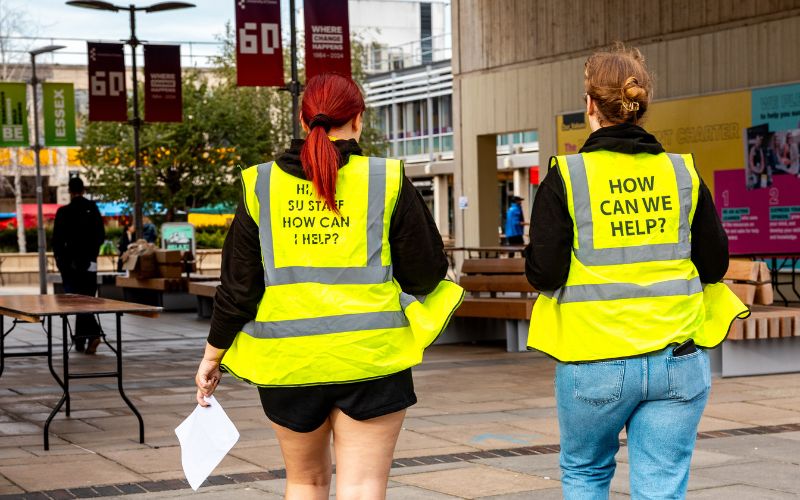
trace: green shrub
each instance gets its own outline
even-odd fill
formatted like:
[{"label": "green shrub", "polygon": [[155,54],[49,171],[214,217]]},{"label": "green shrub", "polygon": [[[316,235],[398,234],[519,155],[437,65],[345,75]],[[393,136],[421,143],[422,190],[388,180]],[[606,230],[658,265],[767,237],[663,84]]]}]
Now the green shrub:
[{"label": "green shrub", "polygon": [[[19,252],[16,229],[0,230],[0,253],[14,253]],[[111,243],[113,248],[113,253],[109,253],[104,254],[101,248],[101,255],[112,255],[117,253],[116,245],[119,240],[122,233],[122,228],[114,227],[106,227],[106,243]],[[25,228],[26,248],[27,252],[38,252],[38,233],[36,228]],[[47,244],[47,250],[52,252],[52,226],[45,226],[45,237]]]},{"label": "green shrub", "polygon": [[196,228],[195,232],[196,240],[196,245],[198,249],[218,249],[222,248],[227,232],[228,228],[224,226],[205,226]]}]

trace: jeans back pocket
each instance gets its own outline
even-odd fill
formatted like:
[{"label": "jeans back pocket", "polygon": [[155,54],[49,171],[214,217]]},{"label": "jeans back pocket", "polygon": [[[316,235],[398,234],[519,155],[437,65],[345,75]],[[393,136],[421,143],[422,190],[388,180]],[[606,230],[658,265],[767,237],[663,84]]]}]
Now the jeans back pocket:
[{"label": "jeans back pocket", "polygon": [[621,398],[624,377],[625,365],[624,359],[614,361],[608,361],[574,364],[575,398],[597,406],[617,401]]},{"label": "jeans back pocket", "polygon": [[707,353],[699,348],[696,352],[682,356],[675,357],[670,355],[666,358],[669,389],[669,398],[684,401],[690,401],[707,392],[710,388],[710,367]]}]

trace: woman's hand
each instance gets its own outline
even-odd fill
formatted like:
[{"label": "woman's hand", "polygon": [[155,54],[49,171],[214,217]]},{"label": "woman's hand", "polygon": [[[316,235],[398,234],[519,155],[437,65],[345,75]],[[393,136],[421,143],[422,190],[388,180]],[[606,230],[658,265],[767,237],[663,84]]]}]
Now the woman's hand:
[{"label": "woman's hand", "polygon": [[204,400],[204,396],[211,396],[218,385],[221,378],[220,361],[225,353],[225,349],[219,349],[207,344],[204,356],[198,368],[195,380],[198,389],[196,397],[198,404],[205,408],[210,405]]}]

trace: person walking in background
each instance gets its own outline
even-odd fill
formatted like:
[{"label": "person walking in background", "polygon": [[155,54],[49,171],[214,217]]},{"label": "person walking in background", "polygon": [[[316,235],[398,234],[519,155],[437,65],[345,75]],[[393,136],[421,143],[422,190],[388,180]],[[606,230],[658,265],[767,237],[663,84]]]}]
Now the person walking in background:
[{"label": "person walking in background", "polygon": [[157,229],[155,225],[148,216],[143,216],[143,239],[149,243],[155,244],[157,239]]},{"label": "person walking in background", "polygon": [[[106,238],[102,217],[95,203],[83,196],[85,191],[83,182],[78,176],[69,179],[68,188],[71,198],[70,203],[57,209],[54,222],[52,244],[55,260],[62,277],[64,292],[91,296],[95,296],[97,289],[97,259],[100,247]],[[79,314],[76,318],[73,340],[77,351],[94,354],[101,341],[101,330],[94,316],[90,314]]]},{"label": "person walking in background", "polygon": [[522,197],[516,196],[511,196],[509,207],[506,214],[505,230],[506,242],[509,245],[524,245],[523,232],[524,218],[521,205]]},{"label": "person walking in background", "polygon": [[652,80],[639,50],[620,47],[594,54],[585,62],[585,106],[592,132],[578,154],[554,157],[535,199],[531,218],[530,245],[525,249],[527,278],[539,292],[530,321],[529,346],[557,359],[555,389],[560,433],[560,460],[563,494],[566,499],[608,499],[622,428],[626,430],[632,499],[684,498],[698,425],[709,395],[711,380],[708,350],[722,343],[733,320],[750,313],[737,297],[721,282],[728,265],[728,243],[708,189],[699,177],[690,154],[667,154],[657,139],[640,126],[652,96]]},{"label": "person walking in background", "polygon": [[135,241],[135,226],[131,221],[124,226],[124,230],[121,236],[118,244],[119,256],[120,256],[117,263],[117,271],[119,272],[123,271],[123,263],[122,256],[128,248],[131,243]]},{"label": "person walking in background", "polygon": [[407,408],[416,402],[410,367],[421,362],[423,350],[438,336],[463,298],[463,289],[444,279],[448,267],[441,236],[421,196],[405,176],[401,160],[364,157],[359,142],[365,103],[353,79],[324,73],[309,80],[302,99],[302,123],[308,139],[292,141],[291,148],[273,161],[243,170],[244,194],[223,246],[221,284],[217,290],[206,350],[196,376],[198,403],[204,407],[220,380],[220,368],[257,387],[262,405],[279,441],[286,466],[286,499],[328,499],[332,473],[331,438],[336,454],[336,497],[340,499],[384,499],[393,452]]}]

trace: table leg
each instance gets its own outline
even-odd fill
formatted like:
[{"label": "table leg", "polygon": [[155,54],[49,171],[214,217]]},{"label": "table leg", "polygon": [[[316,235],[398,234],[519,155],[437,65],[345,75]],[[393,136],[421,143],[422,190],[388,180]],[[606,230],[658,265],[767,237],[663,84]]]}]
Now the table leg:
[{"label": "table leg", "polygon": [[63,385],[64,393],[61,398],[52,411],[45,422],[44,429],[44,449],[49,451],[49,428],[50,424],[62,406],[66,401],[66,408],[67,416],[69,416],[70,401],[69,400],[69,386],[68,349],[69,345],[67,341],[68,335],[67,316],[61,316],[62,322],[62,339],[63,364],[64,374]]},{"label": "table leg", "polygon": [[69,332],[68,316],[62,316],[62,335],[63,365],[64,378],[63,380],[65,385],[64,387],[66,395],[66,416],[69,417],[70,415],[71,404],[69,390],[69,344],[68,340],[70,339]]},{"label": "table leg", "polygon": [[4,321],[4,316],[0,315],[0,375],[1,377],[4,370],[4,360],[5,356],[4,349],[4,340],[5,336]]},{"label": "table leg", "polygon": [[140,443],[144,443],[144,423],[141,415],[133,404],[129,399],[124,392],[123,385],[122,358],[121,333],[121,323],[122,313],[116,313],[116,341],[117,375],[119,393],[128,406],[133,412],[137,418],[139,423],[139,431]]},{"label": "table leg", "polygon": [[62,389],[65,389],[64,383],[58,375],[55,370],[53,366],[52,347],[52,316],[48,316],[46,320],[47,322],[46,330],[47,344],[47,357],[48,367],[52,376],[56,381]]},{"label": "table leg", "polygon": [[[785,306],[788,307],[788,299],[784,296],[779,287],[780,284],[779,277],[778,259],[774,257],[771,259],[772,267],[772,272],[771,276],[774,290],[778,293],[783,301]],[[783,265],[780,266],[782,269]]]}]

